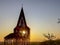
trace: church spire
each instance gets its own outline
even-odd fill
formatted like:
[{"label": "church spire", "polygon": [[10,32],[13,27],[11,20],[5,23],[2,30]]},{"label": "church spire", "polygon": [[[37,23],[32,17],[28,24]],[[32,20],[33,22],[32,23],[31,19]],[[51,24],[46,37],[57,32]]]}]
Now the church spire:
[{"label": "church spire", "polygon": [[21,9],[20,15],[18,21],[17,26],[26,26],[27,25],[26,22],[24,14],[23,7]]}]

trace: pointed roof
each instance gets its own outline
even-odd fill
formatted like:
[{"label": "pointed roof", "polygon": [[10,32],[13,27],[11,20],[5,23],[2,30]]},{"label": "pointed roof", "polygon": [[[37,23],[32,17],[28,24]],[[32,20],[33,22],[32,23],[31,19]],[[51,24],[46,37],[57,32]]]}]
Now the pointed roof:
[{"label": "pointed roof", "polygon": [[[18,21],[16,28],[14,29],[14,33],[10,33],[10,34],[4,37],[4,39],[7,39],[5,40],[10,39],[19,39],[17,38],[21,39],[22,37],[17,34],[19,33],[15,33],[17,28],[17,30],[20,30],[20,27],[22,27],[28,30],[29,35],[30,33],[30,28],[27,26],[24,14],[23,8],[22,6],[21,10]],[[24,38],[24,37],[23,36],[23,38]]]},{"label": "pointed roof", "polygon": [[17,26],[26,26],[27,25],[26,22],[24,14],[23,7],[21,9],[20,15],[18,21]]}]

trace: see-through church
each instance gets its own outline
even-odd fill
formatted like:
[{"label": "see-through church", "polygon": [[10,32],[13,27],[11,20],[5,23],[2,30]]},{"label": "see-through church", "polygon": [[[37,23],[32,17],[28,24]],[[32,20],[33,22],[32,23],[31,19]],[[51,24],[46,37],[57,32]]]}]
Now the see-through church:
[{"label": "see-through church", "polygon": [[30,29],[27,25],[24,13],[23,7],[22,6],[20,13],[16,27],[14,28],[14,32],[9,34],[10,35],[5,36],[4,39],[4,45],[29,45],[30,39]]}]

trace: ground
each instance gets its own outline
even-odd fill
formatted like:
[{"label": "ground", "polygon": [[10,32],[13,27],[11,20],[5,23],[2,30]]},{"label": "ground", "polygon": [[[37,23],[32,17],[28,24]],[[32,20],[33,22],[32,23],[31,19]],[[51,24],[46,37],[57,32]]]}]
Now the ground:
[{"label": "ground", "polygon": [[[40,42],[31,42],[30,45],[60,45],[60,40],[52,40],[50,41],[49,39],[48,41]],[[4,45],[4,42],[0,42],[0,45]]]}]

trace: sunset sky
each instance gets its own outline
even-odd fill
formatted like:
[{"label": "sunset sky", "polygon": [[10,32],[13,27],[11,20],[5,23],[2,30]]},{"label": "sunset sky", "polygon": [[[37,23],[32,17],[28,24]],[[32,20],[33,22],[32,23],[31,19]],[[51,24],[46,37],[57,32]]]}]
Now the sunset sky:
[{"label": "sunset sky", "polygon": [[56,23],[58,22],[58,18],[60,18],[60,0],[0,0],[0,41],[3,41],[4,37],[10,33],[12,33],[14,28],[15,28],[16,25],[18,20],[22,5],[23,3],[23,7],[26,19],[27,25],[30,27],[31,31],[31,38],[30,36],[31,40],[32,41],[43,41],[47,39],[43,36],[43,34],[52,33],[57,37],[55,38],[58,38],[59,40],[60,36],[60,24]]}]

